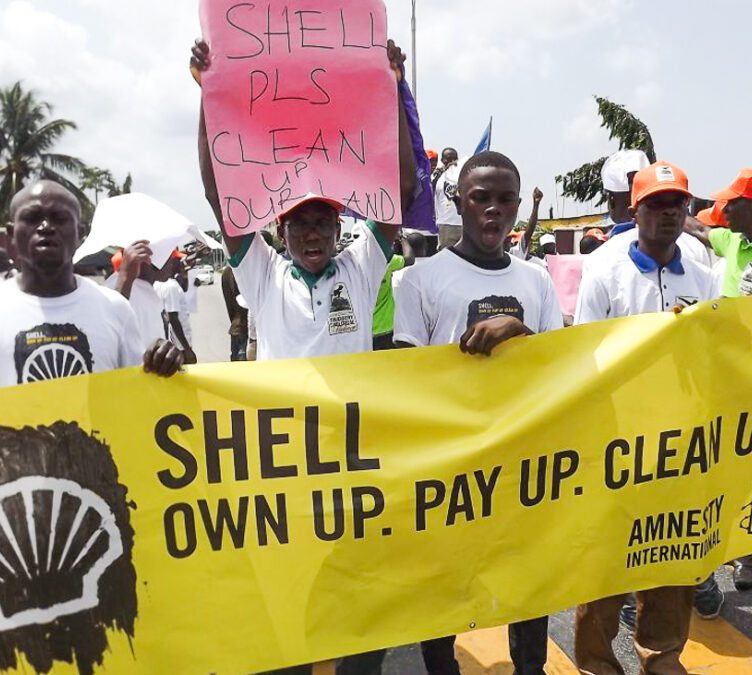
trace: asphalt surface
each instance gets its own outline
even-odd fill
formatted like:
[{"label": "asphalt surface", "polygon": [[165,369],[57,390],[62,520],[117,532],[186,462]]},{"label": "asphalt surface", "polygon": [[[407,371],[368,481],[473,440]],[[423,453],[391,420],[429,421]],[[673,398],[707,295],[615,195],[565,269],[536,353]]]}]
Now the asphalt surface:
[{"label": "asphalt surface", "polygon": [[[215,284],[199,287],[199,312],[192,317],[195,350],[200,363],[229,361],[230,341],[228,333],[229,321],[224,303],[219,276],[215,274]],[[752,592],[740,593],[734,589],[729,566],[717,570],[717,579],[726,596],[721,616],[740,632],[739,649],[752,656]],[[425,675],[419,646],[411,645],[389,650],[382,671],[384,675]],[[549,625],[549,635],[566,653],[573,661],[573,609],[552,616]],[[615,653],[624,667],[626,675],[637,675],[639,671],[630,633],[623,627],[614,644]],[[720,670],[713,670],[714,674],[722,675]]]}]

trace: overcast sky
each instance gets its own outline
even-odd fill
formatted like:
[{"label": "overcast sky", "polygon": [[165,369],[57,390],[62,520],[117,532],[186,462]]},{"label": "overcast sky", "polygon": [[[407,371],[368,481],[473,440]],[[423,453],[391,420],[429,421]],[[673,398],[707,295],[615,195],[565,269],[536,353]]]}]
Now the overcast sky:
[{"label": "overcast sky", "polygon": [[[520,216],[526,218],[534,185],[545,191],[544,207],[553,206],[556,215],[570,216],[589,211],[589,206],[557,199],[554,176],[618,149],[600,126],[593,94],[606,96],[630,109],[649,125],[659,156],[686,168],[694,194],[702,196],[729,183],[741,167],[752,166],[752,89],[749,77],[749,44],[752,4],[749,0],[667,0],[418,0],[418,100],[427,147],[456,146],[462,155],[473,151],[492,114],[494,118],[493,148],[509,155],[521,169],[525,199]],[[0,87],[21,80],[54,106],[54,115],[76,121],[80,129],[69,134],[59,148],[94,165],[111,169],[121,181],[130,170],[137,188],[168,203],[205,228],[214,222],[204,199],[197,166],[195,136],[199,91],[187,71],[189,48],[199,32],[198,0],[0,0]],[[410,54],[410,0],[387,0],[391,35]]]}]

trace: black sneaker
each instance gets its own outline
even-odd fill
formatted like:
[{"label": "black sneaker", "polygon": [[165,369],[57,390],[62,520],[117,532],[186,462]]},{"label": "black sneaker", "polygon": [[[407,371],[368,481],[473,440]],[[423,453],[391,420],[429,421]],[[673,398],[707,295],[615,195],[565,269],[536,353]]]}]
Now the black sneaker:
[{"label": "black sneaker", "polygon": [[694,599],[694,607],[695,611],[700,618],[706,620],[711,620],[718,617],[724,602],[724,595],[712,575],[706,582],[697,586]]},{"label": "black sneaker", "polygon": [[752,568],[750,565],[748,560],[744,559],[745,560],[734,560],[733,581],[736,589],[741,592],[752,590]]}]

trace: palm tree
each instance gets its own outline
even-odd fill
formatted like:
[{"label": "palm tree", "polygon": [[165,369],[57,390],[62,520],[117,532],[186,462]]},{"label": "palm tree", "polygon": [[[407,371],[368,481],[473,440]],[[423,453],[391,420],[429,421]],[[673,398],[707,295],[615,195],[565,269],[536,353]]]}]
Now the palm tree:
[{"label": "palm tree", "polygon": [[86,166],[80,159],[53,151],[55,145],[67,131],[78,128],[73,121],[62,119],[49,119],[52,113],[52,107],[48,102],[38,101],[33,91],[25,91],[19,81],[10,87],[0,90],[0,222],[7,221],[11,199],[26,183],[37,178],[52,180],[63,185],[77,196],[84,208],[91,203],[81,189],[65,175],[79,176]]},{"label": "palm tree", "polygon": [[[609,140],[618,139],[620,149],[635,149],[644,151],[651,163],[656,162],[656,154],[651,134],[645,123],[631,113],[623,106],[612,102],[607,98],[595,96],[602,122],[601,126],[609,130]],[[601,178],[601,168],[608,157],[603,157],[593,162],[588,163],[562,176],[556,176],[555,182],[562,185],[562,196],[569,197],[580,202],[588,202],[599,196],[598,206],[605,203],[606,199]]]}]

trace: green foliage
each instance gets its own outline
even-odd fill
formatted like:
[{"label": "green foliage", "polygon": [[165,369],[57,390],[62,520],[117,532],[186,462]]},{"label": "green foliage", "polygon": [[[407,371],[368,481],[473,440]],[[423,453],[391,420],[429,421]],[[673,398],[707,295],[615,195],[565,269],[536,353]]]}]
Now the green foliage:
[{"label": "green foliage", "polygon": [[49,103],[37,100],[34,92],[24,90],[20,81],[9,87],[0,90],[0,220],[4,221],[8,219],[10,203],[14,195],[30,181],[36,178],[43,178],[56,181],[71,189],[78,198],[88,201],[84,194],[66,175],[78,175],[85,166],[81,159],[54,152],[54,147],[66,132],[77,128],[73,121],[62,119],[49,119],[52,113],[52,107]]},{"label": "green foliage", "polygon": [[[635,149],[644,151],[651,163],[656,162],[656,154],[651,134],[646,124],[632,114],[623,106],[612,102],[607,98],[595,96],[598,107],[598,112],[602,120],[601,126],[609,130],[609,140],[618,139],[620,149]],[[555,181],[562,186],[562,195],[580,202],[587,202],[598,198],[597,206],[603,204],[606,200],[600,175],[603,164],[607,158],[603,157],[593,162],[588,163],[564,175],[556,176]]]}]

